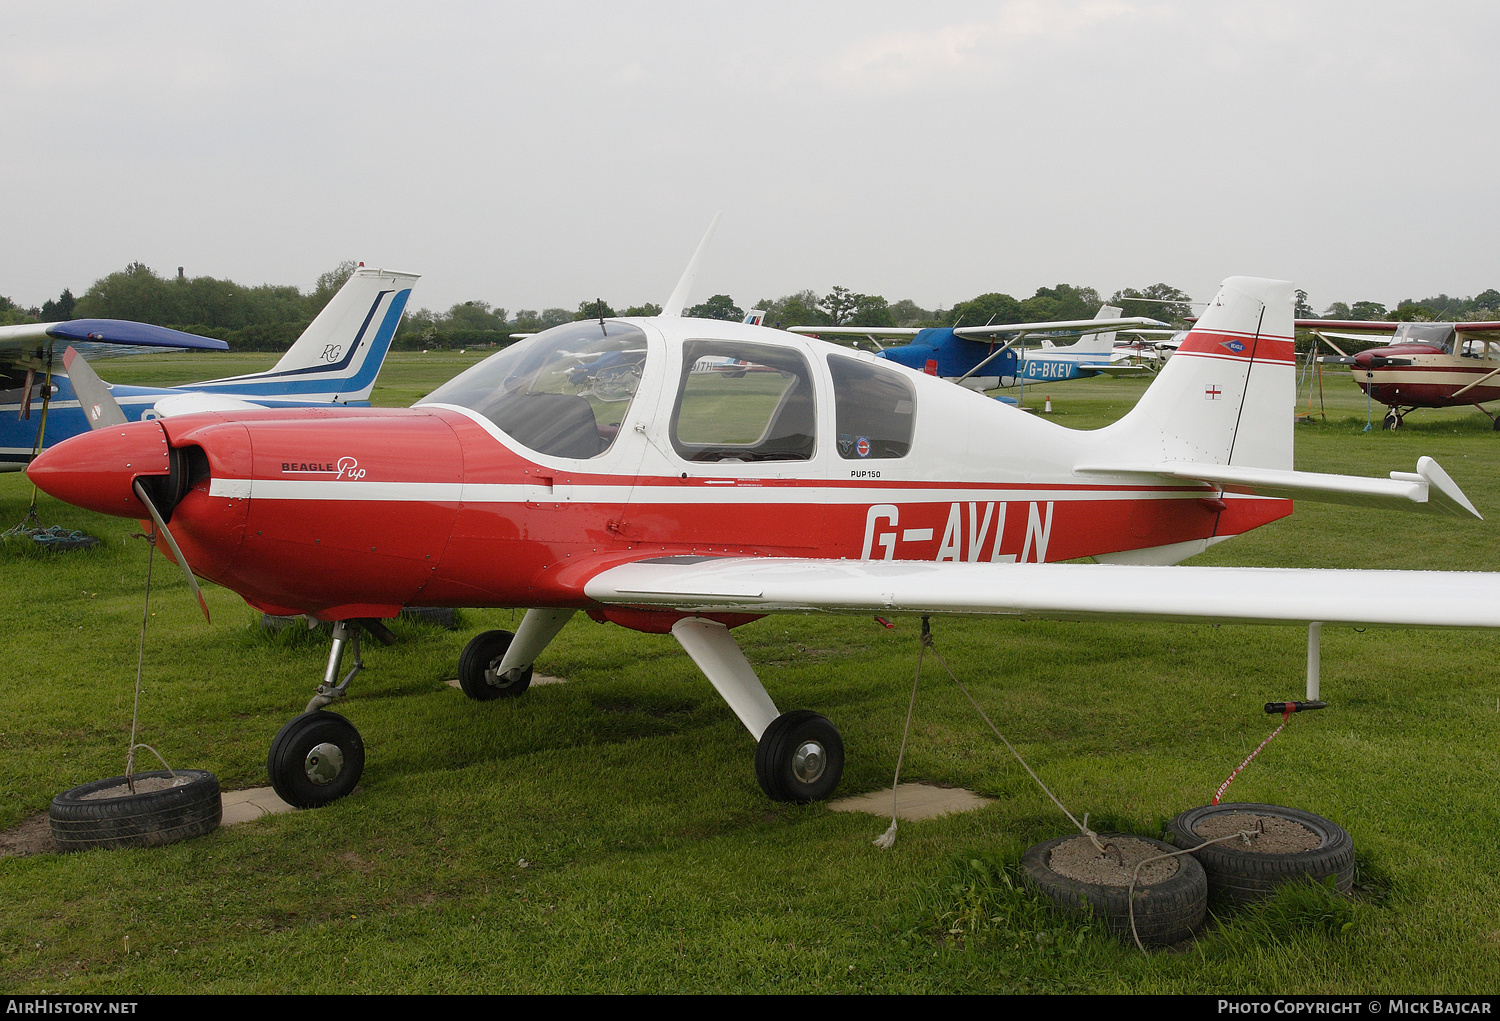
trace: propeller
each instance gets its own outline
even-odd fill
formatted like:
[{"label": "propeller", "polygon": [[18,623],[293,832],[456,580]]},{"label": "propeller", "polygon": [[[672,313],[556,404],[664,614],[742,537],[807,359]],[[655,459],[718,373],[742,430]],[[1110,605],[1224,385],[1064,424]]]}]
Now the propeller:
[{"label": "propeller", "polygon": [[[92,430],[126,424],[128,419],[110,392],[108,387],[96,374],[82,355],[69,345],[64,354],[63,363]],[[133,482],[133,489],[137,497],[147,510],[154,524],[156,533],[165,539],[174,559],[184,575],[207,621],[211,622],[208,608],[200,587],[186,559],[167,526],[165,518],[141,480],[137,478]]]}]

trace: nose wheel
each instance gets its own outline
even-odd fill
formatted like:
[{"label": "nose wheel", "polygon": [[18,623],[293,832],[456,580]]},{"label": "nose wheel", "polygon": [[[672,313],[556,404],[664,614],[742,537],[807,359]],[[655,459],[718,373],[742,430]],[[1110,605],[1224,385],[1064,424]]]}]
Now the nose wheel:
[{"label": "nose wheel", "polygon": [[357,729],[347,719],[331,711],[319,710],[305,713],[288,722],[273,739],[268,756],[267,767],[273,788],[285,802],[301,808],[320,807],[351,792],[363,771],[364,746]]},{"label": "nose wheel", "polygon": [[830,795],[840,780],[844,763],[844,752],[842,740],[837,730],[827,718],[807,710],[793,710],[777,717],[764,731],[757,745],[755,764],[757,778],[767,796],[778,801],[805,803],[824,799]]}]

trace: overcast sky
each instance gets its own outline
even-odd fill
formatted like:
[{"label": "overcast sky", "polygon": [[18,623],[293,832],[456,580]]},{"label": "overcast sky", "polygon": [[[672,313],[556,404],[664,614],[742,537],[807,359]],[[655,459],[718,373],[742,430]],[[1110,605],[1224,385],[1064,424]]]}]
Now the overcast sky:
[{"label": "overcast sky", "polygon": [[413,304],[435,308],[474,298],[512,309],[569,306],[597,295],[616,305],[665,300],[715,210],[724,214],[692,300],[727,291],[740,303],[838,284],[934,308],[997,289],[1021,296],[1062,281],[1111,291],[1165,280],[1203,300],[1231,273],[1292,278],[1314,304],[1472,293],[1500,285],[1495,259],[1500,131],[1495,130],[1500,3],[1208,2],[645,3],[18,3],[0,0],[0,182],[4,199],[0,293],[32,305],[139,260],[157,270],[308,287],[343,258],[423,273]]}]

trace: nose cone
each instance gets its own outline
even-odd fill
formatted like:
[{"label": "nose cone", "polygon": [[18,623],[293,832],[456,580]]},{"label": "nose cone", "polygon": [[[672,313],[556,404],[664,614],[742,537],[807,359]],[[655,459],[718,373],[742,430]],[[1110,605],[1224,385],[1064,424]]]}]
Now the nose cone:
[{"label": "nose cone", "polygon": [[158,422],[148,421],[108,427],[72,437],[45,450],[26,469],[27,475],[40,489],[65,502],[87,509],[118,516],[141,519],[150,514],[133,493],[133,482],[137,477],[167,475],[170,471],[169,450],[166,435]]}]

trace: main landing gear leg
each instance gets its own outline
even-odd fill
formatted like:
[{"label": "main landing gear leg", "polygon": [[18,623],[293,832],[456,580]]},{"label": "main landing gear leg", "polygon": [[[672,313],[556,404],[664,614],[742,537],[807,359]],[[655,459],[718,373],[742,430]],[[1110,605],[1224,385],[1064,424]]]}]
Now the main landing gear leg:
[{"label": "main landing gear leg", "polygon": [[757,741],[756,776],[766,795],[774,800],[802,803],[823,799],[833,792],[841,776],[844,757],[841,736],[829,720],[804,709],[780,714],[726,626],[703,618],[684,618],[672,626],[672,633]]},{"label": "main landing gear leg", "polygon": [[[266,764],[273,788],[283,800],[298,807],[308,808],[322,806],[351,792],[363,771],[364,757],[363,741],[354,725],[336,713],[323,711],[323,707],[344,696],[349,683],[363,667],[358,630],[346,620],[334,623],[332,646],[324,678],[304,713],[288,722],[272,740]],[[352,642],[354,661],[351,671],[339,681],[339,677],[344,651]]]},{"label": "main landing gear leg", "polygon": [[575,609],[529,609],[517,631],[494,630],[483,632],[470,641],[461,655],[459,663],[459,683],[467,697],[481,701],[504,697],[517,697],[526,691],[531,681],[533,662],[575,613]]}]

